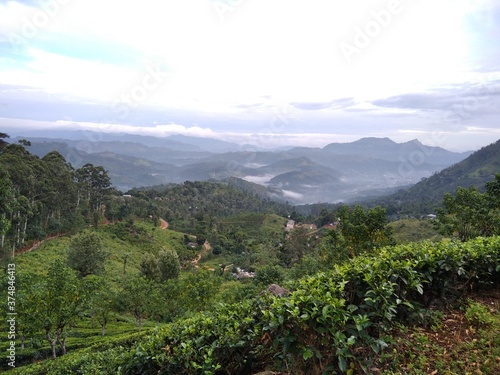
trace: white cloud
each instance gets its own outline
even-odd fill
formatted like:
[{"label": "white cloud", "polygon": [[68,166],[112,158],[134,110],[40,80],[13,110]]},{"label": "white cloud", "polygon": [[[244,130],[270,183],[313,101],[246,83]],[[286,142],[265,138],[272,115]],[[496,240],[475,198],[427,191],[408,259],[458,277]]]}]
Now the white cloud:
[{"label": "white cloud", "polygon": [[[422,129],[428,128],[431,115],[418,109],[380,108],[371,104],[376,100],[414,92],[428,93],[431,89],[464,85],[498,75],[477,73],[470,65],[472,55],[477,59],[487,54],[476,53],[481,35],[472,32],[471,24],[488,20],[488,31],[497,28],[495,18],[484,16],[493,9],[494,1],[450,0],[421,0],[336,2],[329,0],[261,0],[225,2],[231,9],[222,15],[212,0],[163,1],[159,0],[131,1],[107,0],[47,0],[35,6],[28,6],[12,1],[0,4],[0,41],[8,41],[9,32],[25,37],[21,52],[0,44],[0,83],[41,88],[50,94],[60,94],[119,105],[126,105],[133,109],[156,108],[181,108],[194,113],[203,113],[211,120],[221,114],[242,118],[232,132],[220,131],[214,121],[195,120],[201,125],[179,128],[179,132],[249,139],[255,143],[284,145],[292,141],[313,144],[350,135],[335,135],[339,126],[350,127],[349,134],[378,135],[404,127]],[[339,46],[342,42],[353,43],[358,29],[366,32],[372,27],[367,44],[347,62]],[[172,125],[150,127],[126,125],[132,130],[166,134],[178,130]],[[351,107],[315,108],[314,103],[327,103],[352,97]],[[385,22],[380,19],[394,2],[400,6]],[[288,122],[277,131],[271,128],[274,119],[284,117]],[[151,80],[151,70],[161,65],[160,80]],[[285,103],[302,103],[277,115]],[[26,22],[35,24],[36,30],[28,38]],[[243,107],[250,102],[260,105]],[[161,122],[170,122],[168,115]]]}]

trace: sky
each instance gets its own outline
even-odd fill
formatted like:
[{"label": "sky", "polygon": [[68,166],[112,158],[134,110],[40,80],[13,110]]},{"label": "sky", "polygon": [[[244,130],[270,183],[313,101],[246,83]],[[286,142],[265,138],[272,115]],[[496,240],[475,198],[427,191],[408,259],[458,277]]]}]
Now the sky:
[{"label": "sky", "polygon": [[425,144],[455,151],[474,150],[500,139],[500,0],[141,0],[67,0],[11,1],[0,0],[0,132],[29,135],[31,130],[74,129],[162,136],[177,134],[220,139],[263,147],[294,145],[321,147],[332,142],[349,142],[364,137],[388,137],[399,143],[417,138]]}]

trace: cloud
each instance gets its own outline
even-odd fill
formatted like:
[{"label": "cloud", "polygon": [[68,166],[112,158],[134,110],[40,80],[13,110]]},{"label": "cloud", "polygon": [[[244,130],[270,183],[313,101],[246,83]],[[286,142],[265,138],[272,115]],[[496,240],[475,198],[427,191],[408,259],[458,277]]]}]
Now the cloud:
[{"label": "cloud", "polygon": [[482,82],[465,84],[451,88],[436,89],[429,92],[415,93],[409,93],[371,101],[374,105],[385,108],[411,109],[424,111],[428,110],[447,111],[455,111],[460,114],[465,118],[477,117],[487,114],[498,113],[498,98],[500,95],[500,80],[493,80]]},{"label": "cloud", "polygon": [[293,102],[289,104],[298,109],[305,110],[311,110],[334,109],[339,109],[349,107],[355,104],[356,102],[354,98],[343,98],[325,102]]},{"label": "cloud", "polygon": [[320,110],[329,108],[332,104],[332,102],[296,102],[292,103],[289,103],[296,108],[304,110]]}]

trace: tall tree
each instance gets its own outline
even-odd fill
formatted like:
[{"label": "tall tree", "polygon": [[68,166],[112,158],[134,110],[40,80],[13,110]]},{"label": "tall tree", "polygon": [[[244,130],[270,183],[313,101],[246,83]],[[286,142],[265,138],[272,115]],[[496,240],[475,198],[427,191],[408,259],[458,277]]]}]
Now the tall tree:
[{"label": "tall tree", "polygon": [[287,267],[291,266],[298,261],[299,261],[309,252],[313,249],[315,245],[315,241],[316,237],[307,229],[303,227],[299,227],[291,230],[284,243],[281,249],[280,254],[280,258],[283,264]]},{"label": "tall tree", "polygon": [[95,166],[89,163],[83,166],[76,171],[76,177],[79,184],[80,192],[82,195],[89,203],[91,210],[99,212],[101,209],[101,205],[103,197],[109,190],[111,186],[111,182],[107,171],[101,166]]},{"label": "tall tree", "polygon": [[15,205],[15,193],[13,185],[8,172],[1,164],[0,167],[0,248],[3,253],[5,240],[5,236],[9,230],[11,225],[10,217]]},{"label": "tall tree", "polygon": [[64,158],[61,154],[56,151],[52,151],[45,155],[42,160],[46,167],[46,193],[43,201],[45,208],[45,227],[47,227],[50,219],[58,223],[52,225],[57,227],[52,229],[55,231],[67,229],[68,225],[65,223],[72,220],[75,211],[76,203],[76,185],[74,182],[74,169]]},{"label": "tall tree", "polygon": [[11,137],[7,134],[2,132],[0,132],[0,152],[1,152],[3,148],[7,145],[8,145],[8,142],[7,142],[3,139]]}]

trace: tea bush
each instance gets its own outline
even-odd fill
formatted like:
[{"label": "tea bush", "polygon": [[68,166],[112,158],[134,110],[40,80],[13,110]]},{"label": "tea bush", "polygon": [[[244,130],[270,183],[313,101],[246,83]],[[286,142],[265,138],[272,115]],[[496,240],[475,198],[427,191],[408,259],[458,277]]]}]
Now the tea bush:
[{"label": "tea bush", "polygon": [[200,313],[188,319],[182,319],[151,332],[146,336],[137,336],[136,342],[118,342],[97,353],[87,350],[33,367],[25,370],[27,374],[66,373],[69,367],[77,374],[109,373],[121,374],[221,374],[252,373],[270,366],[275,369],[285,371],[293,369],[293,374],[354,373],[368,373],[374,362],[391,344],[389,330],[396,325],[411,323],[414,315],[436,300],[450,303],[476,289],[498,283],[500,274],[500,237],[474,239],[466,243],[445,242],[412,244],[383,248],[375,255],[357,257],[329,271],[300,279],[286,286],[293,291],[287,296],[279,298],[266,294],[229,305],[222,304],[210,312]]}]

